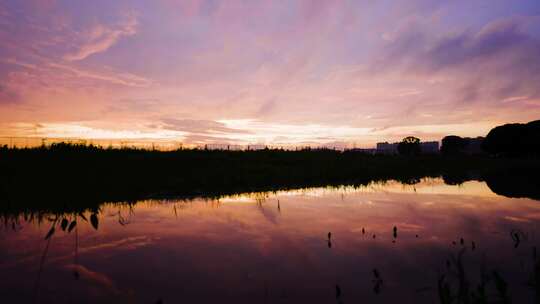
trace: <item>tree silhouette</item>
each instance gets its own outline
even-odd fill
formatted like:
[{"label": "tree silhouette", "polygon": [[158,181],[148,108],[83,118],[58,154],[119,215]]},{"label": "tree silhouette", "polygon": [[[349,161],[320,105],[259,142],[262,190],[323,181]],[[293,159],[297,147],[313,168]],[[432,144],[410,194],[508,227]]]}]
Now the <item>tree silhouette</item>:
[{"label": "tree silhouette", "polygon": [[489,132],[482,144],[482,149],[490,154],[504,156],[536,156],[540,155],[540,120],[536,120],[525,124],[514,123],[495,127]]},{"label": "tree silhouette", "polygon": [[452,135],[451,135],[444,137],[442,140],[441,152],[442,154],[451,155],[457,154],[461,152],[465,149],[468,144],[468,143],[467,139],[458,136]]},{"label": "tree silhouette", "polygon": [[399,154],[404,155],[416,155],[420,154],[421,150],[420,143],[420,139],[417,138],[412,136],[408,136],[403,139],[398,145],[397,149],[398,149]]}]

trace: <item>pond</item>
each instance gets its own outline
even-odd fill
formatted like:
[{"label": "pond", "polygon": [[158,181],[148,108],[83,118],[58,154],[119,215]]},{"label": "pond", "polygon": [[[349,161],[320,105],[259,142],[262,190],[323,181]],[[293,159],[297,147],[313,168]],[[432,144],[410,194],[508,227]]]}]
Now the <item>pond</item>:
[{"label": "pond", "polygon": [[423,179],[417,184],[407,185],[392,181],[357,187],[316,188],[225,196],[218,199],[152,200],[121,204],[103,204],[99,210],[57,215],[28,213],[2,217],[0,233],[0,301],[4,303],[384,303],[437,303],[494,301],[535,304],[540,295],[540,258],[536,252],[540,219],[540,201],[526,198],[510,198],[494,194],[484,182],[469,181],[459,185],[445,185],[442,179]]}]

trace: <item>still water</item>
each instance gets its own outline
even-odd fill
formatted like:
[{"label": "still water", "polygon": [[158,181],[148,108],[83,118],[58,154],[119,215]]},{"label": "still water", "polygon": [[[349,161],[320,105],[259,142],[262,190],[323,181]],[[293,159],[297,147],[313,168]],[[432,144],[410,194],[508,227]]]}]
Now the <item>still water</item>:
[{"label": "still water", "polygon": [[[445,185],[441,179],[426,179],[413,186],[390,182],[357,188],[323,188],[267,193],[256,193],[212,199],[142,201],[135,204],[104,204],[95,216],[89,210],[81,215],[65,214],[66,223],[52,214],[40,219],[3,219],[0,235],[0,302],[7,303],[443,303],[452,298],[456,301],[482,299],[530,303],[536,302],[540,273],[540,257],[536,256],[540,218],[540,202],[526,198],[514,199],[496,195],[482,182],[470,181],[458,186]],[[56,220],[55,231],[45,240]]]}]

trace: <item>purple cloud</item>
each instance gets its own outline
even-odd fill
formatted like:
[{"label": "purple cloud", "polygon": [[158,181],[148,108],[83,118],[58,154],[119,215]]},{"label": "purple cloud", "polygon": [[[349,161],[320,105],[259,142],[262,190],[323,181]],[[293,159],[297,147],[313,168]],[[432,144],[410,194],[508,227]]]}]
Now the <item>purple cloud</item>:
[{"label": "purple cloud", "polygon": [[[530,120],[540,115],[540,41],[540,8],[535,0],[491,1],[489,6],[475,1],[450,1],[417,0],[389,2],[341,1],[138,1],[8,1],[0,2],[0,120],[16,123],[57,123],[63,126],[90,126],[100,131],[127,129],[140,133],[164,131],[166,139],[179,134],[196,141],[291,142],[311,141],[315,133],[327,132],[329,137],[313,140],[317,142],[374,141],[381,136],[396,137],[406,133],[425,132],[434,139],[451,128],[459,128],[468,136],[475,136],[479,125],[486,129],[501,122]],[[231,128],[238,121],[250,121],[252,125]],[[441,131],[431,132],[437,126],[449,126]],[[384,136],[376,131],[386,129]]]},{"label": "purple cloud", "polygon": [[94,54],[106,51],[108,49],[114,45],[120,38],[135,35],[138,22],[135,14],[132,13],[126,14],[125,18],[119,24],[114,27],[109,27],[99,24],[86,31],[85,33],[81,34],[79,39],[82,40],[77,48],[74,52],[66,54],[63,58],[69,61],[75,61],[82,60]]},{"label": "purple cloud", "polygon": [[[488,82],[494,83],[495,87],[491,88],[489,94],[497,98],[504,98],[516,94],[527,94],[533,97],[537,97],[539,93],[537,84],[540,80],[540,58],[537,54],[540,50],[540,40],[524,31],[524,19],[515,19],[492,22],[478,31],[467,30],[454,34],[448,34],[441,37],[432,37],[420,31],[415,30],[405,33],[387,45],[384,51],[384,56],[378,62],[374,69],[405,69],[411,72],[432,75],[438,73],[454,73],[468,80],[468,84],[463,86],[462,95],[473,101],[478,95],[478,91]],[[384,67],[379,63],[384,62]]]}]

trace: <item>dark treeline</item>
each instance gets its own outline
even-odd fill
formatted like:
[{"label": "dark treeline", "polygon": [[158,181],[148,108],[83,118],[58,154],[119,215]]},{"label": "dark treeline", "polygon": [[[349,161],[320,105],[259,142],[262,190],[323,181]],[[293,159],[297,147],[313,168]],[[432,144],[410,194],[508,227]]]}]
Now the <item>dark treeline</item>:
[{"label": "dark treeline", "polygon": [[482,149],[491,154],[510,156],[540,156],[540,119],[526,124],[508,124],[496,127],[489,132],[482,144]]},{"label": "dark treeline", "polygon": [[443,138],[441,148],[441,153],[447,155],[456,155],[460,154],[464,155],[481,154],[488,153],[482,149],[482,144],[485,138],[484,137],[470,138],[451,135]]},{"label": "dark treeline", "polygon": [[447,136],[442,139],[441,153],[446,155],[469,154],[488,154],[493,156],[506,157],[536,157],[540,156],[540,120],[536,120],[525,124],[517,123],[507,124],[495,127],[485,137],[469,138],[465,138],[454,135]]},{"label": "dark treeline", "polygon": [[260,191],[332,185],[363,185],[373,181],[382,181],[392,179],[412,184],[423,177],[445,176],[450,180],[465,180],[471,177],[499,176],[511,171],[515,175],[540,169],[540,161],[533,159],[509,159],[475,156],[466,157],[431,155],[401,156],[369,155],[359,153],[330,150],[307,150],[295,151],[273,150],[243,151],[205,150],[180,150],[167,152],[136,149],[110,149],[84,145],[56,144],[51,146],[27,149],[0,148],[0,210],[7,211],[70,209],[76,210],[96,207],[103,202],[132,201],[148,198],[207,196],[254,191]]}]

